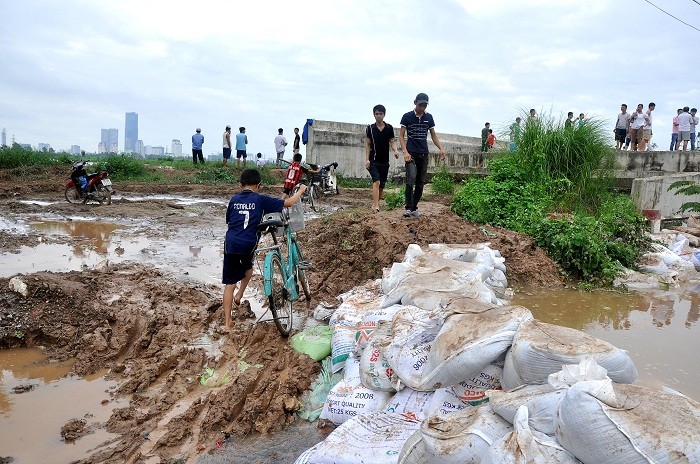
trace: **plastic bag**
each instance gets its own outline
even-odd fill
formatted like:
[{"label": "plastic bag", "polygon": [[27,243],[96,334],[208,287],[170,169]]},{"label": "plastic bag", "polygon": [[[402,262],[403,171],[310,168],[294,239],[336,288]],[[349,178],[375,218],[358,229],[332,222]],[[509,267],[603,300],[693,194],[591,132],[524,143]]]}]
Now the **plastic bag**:
[{"label": "plastic bag", "polygon": [[302,397],[302,405],[297,415],[302,419],[312,422],[319,418],[327,397],[330,391],[343,377],[343,373],[339,372],[334,374],[331,373],[331,358],[327,357],[322,362],[322,369],[312,384],[310,390]]},{"label": "plastic bag", "polygon": [[290,338],[290,344],[295,351],[306,354],[316,361],[320,361],[331,355],[331,349],[332,329],[327,326],[316,326],[304,330],[296,334]]}]

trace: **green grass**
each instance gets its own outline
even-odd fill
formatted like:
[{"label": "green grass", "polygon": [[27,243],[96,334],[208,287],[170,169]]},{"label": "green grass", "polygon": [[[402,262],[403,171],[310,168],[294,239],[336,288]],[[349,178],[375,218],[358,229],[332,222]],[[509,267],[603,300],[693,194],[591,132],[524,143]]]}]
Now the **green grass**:
[{"label": "green grass", "polygon": [[431,180],[431,188],[434,193],[439,194],[445,195],[449,195],[453,194],[455,189],[454,176],[447,168],[445,164],[442,164],[440,168],[433,176]]},{"label": "green grass", "polygon": [[17,145],[12,147],[6,147],[0,148],[0,168],[5,169],[9,169],[30,166],[39,166],[66,165],[74,162],[80,158],[65,152],[41,152],[33,150],[27,150]]}]

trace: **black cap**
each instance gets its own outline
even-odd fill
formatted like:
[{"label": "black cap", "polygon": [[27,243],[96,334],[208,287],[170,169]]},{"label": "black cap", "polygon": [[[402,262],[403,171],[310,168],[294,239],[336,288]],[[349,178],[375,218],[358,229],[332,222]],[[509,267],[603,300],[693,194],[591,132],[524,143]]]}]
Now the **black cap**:
[{"label": "black cap", "polygon": [[424,93],[420,93],[416,96],[415,101],[416,104],[423,103],[428,104],[429,100],[428,95]]}]

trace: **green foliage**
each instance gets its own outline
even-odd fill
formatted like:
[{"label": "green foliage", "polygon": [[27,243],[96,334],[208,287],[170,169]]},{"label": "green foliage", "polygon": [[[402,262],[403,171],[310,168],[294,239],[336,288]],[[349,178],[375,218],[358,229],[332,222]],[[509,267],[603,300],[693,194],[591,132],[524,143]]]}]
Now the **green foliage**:
[{"label": "green foliage", "polygon": [[65,152],[56,153],[50,152],[42,152],[25,149],[18,145],[10,147],[4,147],[0,148],[0,168],[15,168],[29,166],[42,166],[70,164],[78,159]]},{"label": "green foliage", "polygon": [[[669,186],[668,191],[675,190],[674,195],[700,195],[700,185],[693,181],[689,180],[680,180],[674,182]],[[683,213],[687,211],[696,212],[700,212],[700,202],[694,201],[684,202],[681,206],[679,212]]]},{"label": "green foliage", "polygon": [[611,285],[621,266],[633,267],[635,262],[649,247],[650,242],[645,233],[645,221],[628,197],[609,194],[605,188],[609,185],[608,169],[612,158],[602,127],[598,122],[589,120],[582,126],[568,129],[545,117],[526,123],[516,152],[497,154],[489,166],[490,176],[484,179],[468,179],[453,197],[452,208],[459,215],[471,221],[499,226],[530,235],[573,277],[586,280],[590,285]]},{"label": "green foliage", "polygon": [[339,187],[350,188],[371,188],[372,184],[371,179],[363,178],[355,179],[357,178],[346,178],[340,174],[336,173],[337,178]]},{"label": "green foliage", "polygon": [[437,172],[433,176],[431,180],[431,187],[433,192],[437,194],[450,195],[454,193],[455,184],[454,183],[454,175],[448,171],[447,167],[443,164]]},{"label": "green foliage", "polygon": [[144,161],[130,156],[120,155],[112,155],[107,158],[104,164],[104,168],[109,172],[110,177],[118,181],[121,180],[134,180],[143,179],[147,174]]},{"label": "green foliage", "polygon": [[385,191],[384,195],[384,199],[388,210],[392,210],[398,207],[402,207],[405,203],[405,187],[401,187],[401,188],[393,192],[388,193]]}]

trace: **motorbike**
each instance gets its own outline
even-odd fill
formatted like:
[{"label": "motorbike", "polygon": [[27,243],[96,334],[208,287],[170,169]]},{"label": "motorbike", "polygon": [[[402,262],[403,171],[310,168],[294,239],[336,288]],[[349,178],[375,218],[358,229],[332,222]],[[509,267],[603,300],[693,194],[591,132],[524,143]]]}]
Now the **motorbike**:
[{"label": "motorbike", "polygon": [[325,195],[332,194],[338,195],[340,193],[338,185],[336,170],[338,166],[338,162],[334,162],[319,168],[319,173],[314,176],[314,182],[321,193]]},{"label": "motorbike", "polygon": [[66,182],[64,193],[66,200],[70,203],[81,203],[85,204],[89,201],[96,201],[101,204],[106,203],[107,205],[111,204],[111,196],[114,191],[107,171],[102,171],[94,173],[88,175],[85,169],[86,161],[79,161],[73,165],[70,179]]}]

